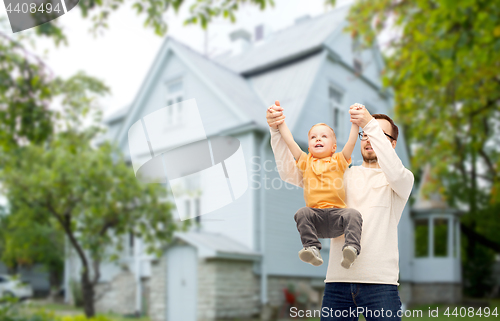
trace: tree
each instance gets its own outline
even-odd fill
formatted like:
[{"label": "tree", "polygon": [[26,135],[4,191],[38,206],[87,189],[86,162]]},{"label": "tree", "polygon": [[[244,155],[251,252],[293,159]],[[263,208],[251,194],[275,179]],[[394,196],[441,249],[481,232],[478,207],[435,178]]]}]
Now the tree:
[{"label": "tree", "polygon": [[[439,190],[451,206],[465,210],[467,214],[462,218],[461,227],[467,238],[467,260],[475,260],[475,243],[478,242],[496,252],[500,253],[500,241],[498,213],[500,209],[500,153],[498,148],[500,141],[500,18],[500,3],[495,1],[479,0],[454,1],[450,0],[403,1],[385,0],[362,0],[354,5],[349,16],[352,37],[361,37],[368,46],[373,45],[377,36],[388,27],[398,35],[389,39],[384,76],[384,84],[394,89],[396,118],[403,124],[408,144],[412,146],[412,163],[415,169],[427,163],[432,164],[432,174],[437,184],[429,185],[429,190]],[[484,260],[485,250],[477,261]]]},{"label": "tree", "polygon": [[123,243],[123,236],[132,233],[142,238],[148,246],[148,250],[152,252],[171,238],[174,231],[180,228],[173,218],[171,211],[173,205],[169,202],[161,202],[161,196],[167,192],[158,185],[143,185],[135,177],[134,173],[108,142],[96,148],[91,147],[88,139],[82,133],[65,132],[58,134],[44,146],[32,145],[21,148],[14,153],[1,156],[3,170],[1,174],[4,190],[12,210],[9,216],[36,222],[50,226],[53,230],[62,229],[81,262],[82,266],[81,284],[83,293],[85,314],[89,317],[94,316],[94,289],[100,277],[100,263],[107,258],[105,249],[114,248],[119,252]]}]

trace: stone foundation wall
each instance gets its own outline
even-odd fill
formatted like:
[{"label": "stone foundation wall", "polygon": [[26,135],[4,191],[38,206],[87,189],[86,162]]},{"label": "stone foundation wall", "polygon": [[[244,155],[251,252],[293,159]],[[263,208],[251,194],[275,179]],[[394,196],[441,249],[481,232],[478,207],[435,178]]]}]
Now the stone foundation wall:
[{"label": "stone foundation wall", "polygon": [[218,259],[199,261],[198,270],[198,320],[203,321],[209,321],[222,319],[243,318],[250,318],[259,315],[259,283],[255,280],[252,261],[242,261]]},{"label": "stone foundation wall", "polygon": [[95,305],[96,311],[104,313],[111,312],[118,314],[131,314],[135,313],[136,299],[135,301],[136,291],[136,283],[133,274],[129,271],[122,271],[109,282],[99,283],[96,287],[96,297],[97,298]]},{"label": "stone foundation wall", "polygon": [[461,284],[445,283],[412,283],[411,286],[411,298],[410,302],[411,306],[414,306],[422,304],[446,303],[458,303],[462,301],[462,288]]},{"label": "stone foundation wall", "polygon": [[149,283],[149,289],[148,312],[151,321],[165,321],[166,315],[166,300],[167,290],[166,285],[167,277],[166,279],[167,274],[166,257],[162,256],[159,260],[153,261],[151,265],[151,277]]}]

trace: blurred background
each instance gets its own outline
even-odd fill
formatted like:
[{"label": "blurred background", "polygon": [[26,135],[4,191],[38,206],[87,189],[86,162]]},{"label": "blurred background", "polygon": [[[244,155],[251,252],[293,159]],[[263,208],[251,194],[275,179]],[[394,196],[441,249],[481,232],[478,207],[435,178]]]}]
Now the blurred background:
[{"label": "blurred background", "polygon": [[[307,149],[306,135],[311,125],[322,121],[334,128],[341,149],[350,131],[348,108],[353,102],[364,104],[371,113],[389,114],[400,129],[396,152],[415,177],[415,185],[398,226],[400,258],[399,293],[405,309],[421,309],[424,319],[429,308],[440,307],[440,318],[446,307],[472,307],[493,313],[500,304],[500,195],[500,107],[500,3],[486,0],[370,1],[277,0],[189,1],[175,0],[126,2],[80,0],[77,7],[59,18],[25,31],[13,34],[3,6],[0,13],[0,173],[1,199],[0,230],[0,317],[4,320],[121,320],[131,318],[154,321],[227,320],[274,320],[291,318],[290,309],[320,309],[327,266],[313,267],[298,260],[297,253],[302,245],[292,216],[304,203],[302,190],[280,180],[270,145],[270,134],[265,118],[266,109],[278,98],[285,110],[288,125],[300,146]],[[207,137],[230,136],[238,139],[242,147],[249,184],[247,191],[227,206],[201,216],[205,205],[199,195],[186,195],[177,209],[169,184],[142,184],[135,178],[131,163],[127,132],[134,123],[150,113],[168,106],[166,123],[171,134],[182,133],[182,101],[195,98]],[[362,165],[359,142],[353,155],[353,166]],[[328,261],[329,240],[322,240],[324,261]],[[196,218],[181,222],[183,214]]]}]

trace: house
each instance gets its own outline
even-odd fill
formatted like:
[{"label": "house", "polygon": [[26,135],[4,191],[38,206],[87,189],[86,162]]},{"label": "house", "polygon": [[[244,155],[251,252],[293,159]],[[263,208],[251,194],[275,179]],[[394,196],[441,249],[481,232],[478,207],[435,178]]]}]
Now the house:
[{"label": "house", "polygon": [[[220,318],[250,317],[261,314],[283,312],[284,293],[293,286],[300,294],[301,302],[310,306],[320,306],[327,264],[317,267],[302,263],[297,256],[301,244],[293,217],[297,209],[304,206],[303,191],[282,181],[278,174],[270,144],[270,134],[265,118],[266,109],[278,98],[285,109],[288,125],[300,145],[307,150],[307,131],[315,123],[324,122],[335,128],[339,150],[347,140],[350,128],[348,109],[353,102],[363,103],[371,113],[391,114],[393,103],[391,92],[383,89],[380,76],[384,66],[378,47],[363,49],[344,30],[349,5],[314,18],[298,20],[295,25],[252,43],[251,32],[240,30],[231,34],[235,46],[239,46],[237,54],[208,58],[170,37],[166,38],[134,100],[130,105],[107,119],[108,138],[117,144],[130,159],[127,137],[128,128],[141,118],[161,108],[192,98],[196,99],[207,137],[219,135],[237,138],[241,144],[246,162],[249,186],[244,194],[229,205],[196,218],[197,225],[189,232],[177,234],[174,242],[165,247],[165,254],[159,260],[143,253],[140,240],[129,238],[120,264],[104,266],[97,309],[121,313],[148,312],[153,320],[214,320]],[[413,265],[414,241],[413,225],[408,204],[399,223],[400,271],[401,295],[403,302],[409,301],[414,275]],[[402,133],[396,149],[405,166],[410,167]],[[67,283],[78,270],[78,262],[74,259],[67,259]],[[354,166],[362,163],[360,149],[356,147],[352,157]],[[200,211],[200,202],[194,197],[190,202],[190,211]],[[323,259],[328,262],[329,241],[324,239]],[[172,110],[172,118],[165,121],[181,126]]]}]

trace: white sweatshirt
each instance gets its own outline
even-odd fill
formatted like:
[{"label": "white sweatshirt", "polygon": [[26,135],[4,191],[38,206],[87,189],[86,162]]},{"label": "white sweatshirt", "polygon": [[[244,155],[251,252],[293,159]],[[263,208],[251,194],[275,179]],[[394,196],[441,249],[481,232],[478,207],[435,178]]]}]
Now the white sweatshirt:
[{"label": "white sweatshirt", "polygon": [[[364,133],[369,136],[371,145],[376,154],[380,168],[369,168],[361,166],[353,166],[347,169],[344,175],[344,185],[346,189],[346,201],[347,207],[356,209],[362,214],[363,220],[361,242],[361,252],[355,262],[350,269],[344,269],[340,264],[342,257],[342,247],[344,243],[344,235],[331,240],[329,263],[325,282],[347,282],[389,284],[398,285],[399,267],[399,260],[397,226],[412,189],[414,180],[413,174],[404,166],[376,120],[372,119],[363,129]],[[296,166],[292,155],[277,129],[271,129],[271,144],[280,176],[284,181],[303,188],[301,173]]]}]

